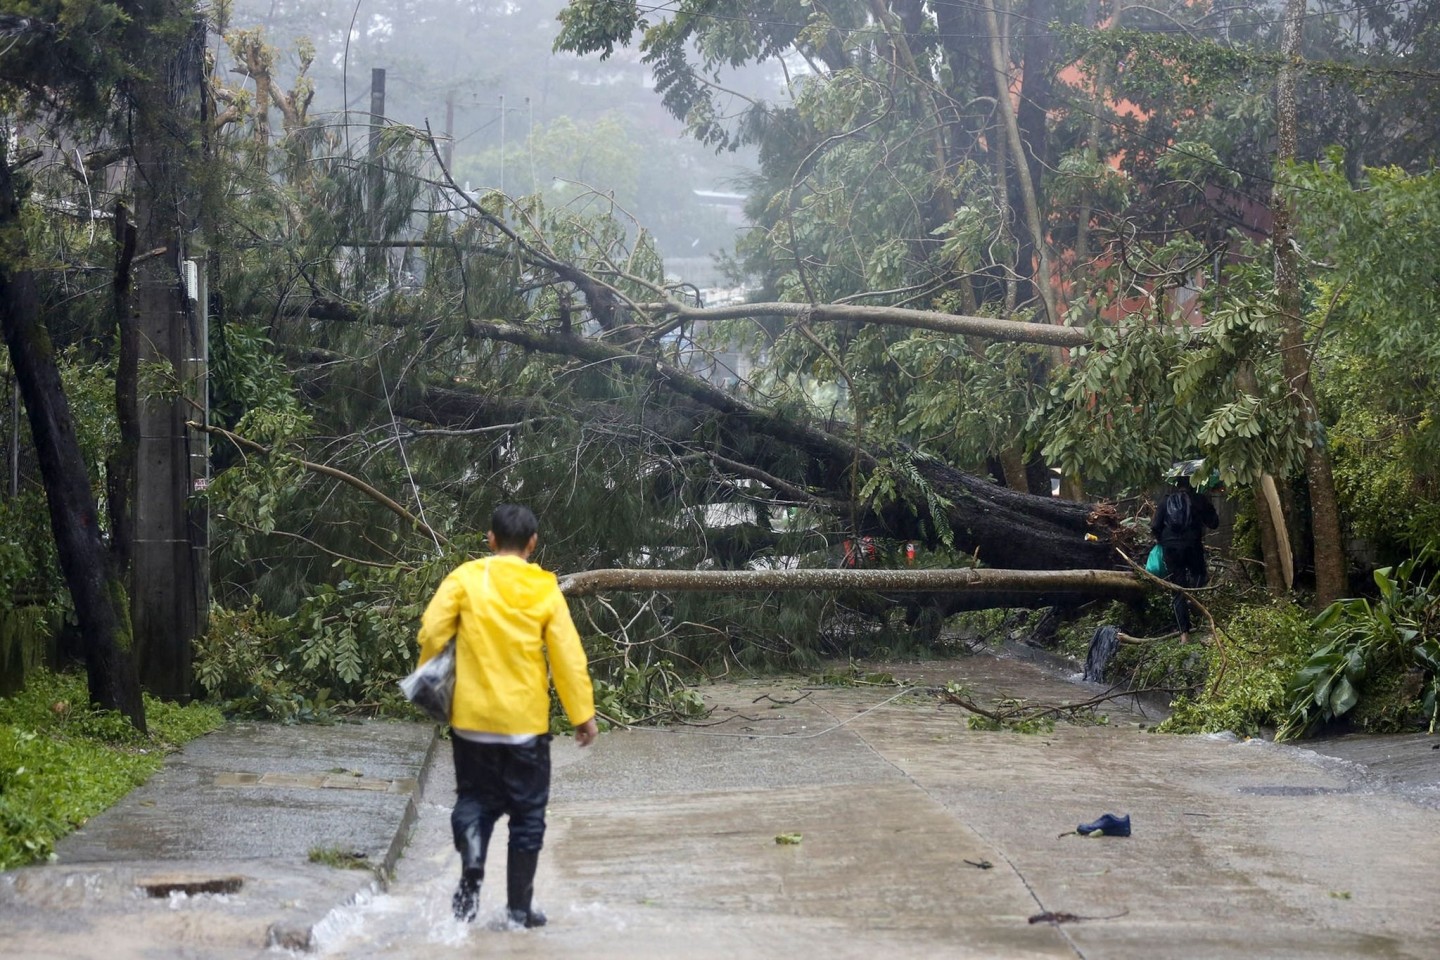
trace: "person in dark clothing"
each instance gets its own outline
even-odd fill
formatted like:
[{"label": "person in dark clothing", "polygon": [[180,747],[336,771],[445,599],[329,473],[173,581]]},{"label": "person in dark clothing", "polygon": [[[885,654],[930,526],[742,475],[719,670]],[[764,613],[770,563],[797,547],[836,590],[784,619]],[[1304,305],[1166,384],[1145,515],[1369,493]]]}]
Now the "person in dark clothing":
[{"label": "person in dark clothing", "polygon": [[[1162,549],[1167,570],[1166,578],[1177,586],[1185,588],[1203,587],[1209,580],[1203,545],[1204,530],[1217,528],[1219,524],[1218,514],[1209,499],[1192,488],[1189,475],[1176,478],[1176,489],[1165,498],[1155,512],[1151,525],[1152,536]],[[1172,605],[1182,644],[1188,642],[1191,627],[1187,595],[1175,591],[1172,596]]]}]

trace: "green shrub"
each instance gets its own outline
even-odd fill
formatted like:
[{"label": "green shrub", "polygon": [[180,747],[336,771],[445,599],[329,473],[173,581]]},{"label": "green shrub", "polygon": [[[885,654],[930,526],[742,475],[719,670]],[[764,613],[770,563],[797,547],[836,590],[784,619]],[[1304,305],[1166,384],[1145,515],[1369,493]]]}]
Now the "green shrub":
[{"label": "green shrub", "polygon": [[217,709],[204,703],[181,706],[145,697],[149,735],[140,734],[122,715],[90,706],[84,676],[40,671],[30,677],[24,690],[0,700],[0,870],[44,859],[52,854],[54,842],[118,800],[159,768],[166,753],[224,722]]},{"label": "green shrub", "polygon": [[1283,723],[1288,705],[1286,684],[1315,644],[1307,613],[1293,603],[1282,601],[1271,604],[1238,606],[1223,627],[1223,638],[1203,649],[1204,690],[1196,696],[1179,698],[1173,703],[1171,716],[1156,728],[1163,733],[1202,733],[1228,731],[1244,736],[1256,736]]},{"label": "green shrub", "polygon": [[299,719],[313,710],[313,700],[297,692],[295,682],[287,672],[281,637],[287,631],[285,622],[252,606],[241,610],[212,609],[207,631],[195,644],[195,674],[197,680],[210,696],[217,699],[226,713],[284,721]]},{"label": "green shrub", "polygon": [[338,583],[314,585],[291,617],[275,617],[255,605],[237,610],[213,609],[205,636],[196,642],[195,675],[208,694],[220,700],[226,713],[287,722],[328,720],[336,708],[390,711],[402,709],[403,701],[394,682],[414,669],[417,654],[416,633],[429,591],[443,574],[434,563],[429,570],[398,568],[351,570]]},{"label": "green shrub", "polygon": [[[1295,672],[1286,689],[1287,709],[1276,739],[1303,736],[1318,726],[1351,714],[1361,727],[1379,732],[1403,728],[1422,713],[1432,732],[1440,715],[1440,572],[1425,573],[1436,558],[1436,550],[1429,547],[1395,567],[1378,568],[1373,575],[1378,591],[1378,597],[1339,600],[1328,607],[1311,623],[1321,642]],[[1366,699],[1370,701],[1363,710],[1356,710]]]}]

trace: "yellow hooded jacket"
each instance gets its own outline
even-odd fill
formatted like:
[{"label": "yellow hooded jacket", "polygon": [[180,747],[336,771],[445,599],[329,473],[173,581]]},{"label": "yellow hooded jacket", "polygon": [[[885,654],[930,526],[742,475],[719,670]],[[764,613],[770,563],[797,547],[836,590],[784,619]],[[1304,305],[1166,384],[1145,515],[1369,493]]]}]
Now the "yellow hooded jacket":
[{"label": "yellow hooded jacket", "polygon": [[418,636],[421,664],[440,653],[452,636],[456,637],[456,679],[450,724],[462,730],[515,735],[543,734],[549,732],[549,687],[546,657],[557,693],[571,723],[578,726],[594,716],[593,690],[585,653],[554,574],[515,555],[500,555],[467,562],[448,574],[425,611]]}]

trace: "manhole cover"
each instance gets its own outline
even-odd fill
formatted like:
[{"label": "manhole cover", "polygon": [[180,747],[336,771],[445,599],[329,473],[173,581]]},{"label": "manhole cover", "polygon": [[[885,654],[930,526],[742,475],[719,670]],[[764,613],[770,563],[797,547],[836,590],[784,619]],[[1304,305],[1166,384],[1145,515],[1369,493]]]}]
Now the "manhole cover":
[{"label": "manhole cover", "polygon": [[150,898],[167,898],[176,893],[192,896],[207,894],[233,894],[239,892],[243,885],[243,877],[232,877],[206,878],[184,877],[152,878],[139,881],[138,885]]}]

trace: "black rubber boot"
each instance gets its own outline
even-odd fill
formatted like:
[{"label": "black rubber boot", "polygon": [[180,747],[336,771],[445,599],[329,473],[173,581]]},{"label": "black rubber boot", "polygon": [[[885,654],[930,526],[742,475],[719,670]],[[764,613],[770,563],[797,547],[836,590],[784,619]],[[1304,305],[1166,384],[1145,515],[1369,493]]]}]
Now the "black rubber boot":
[{"label": "black rubber boot", "polygon": [[463,870],[459,884],[452,900],[452,906],[455,918],[459,921],[467,923],[474,921],[478,913],[479,893],[484,871],[474,868]]},{"label": "black rubber boot", "polygon": [[532,908],[534,878],[538,862],[539,851],[519,851],[509,849],[507,863],[507,907],[510,921],[526,928],[543,927],[548,920],[544,914]]}]

